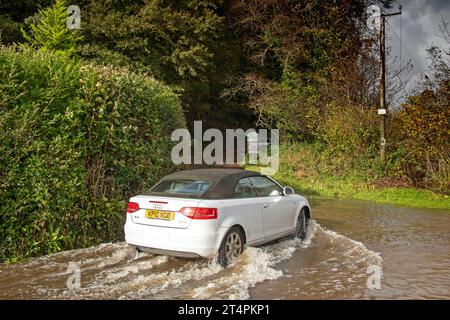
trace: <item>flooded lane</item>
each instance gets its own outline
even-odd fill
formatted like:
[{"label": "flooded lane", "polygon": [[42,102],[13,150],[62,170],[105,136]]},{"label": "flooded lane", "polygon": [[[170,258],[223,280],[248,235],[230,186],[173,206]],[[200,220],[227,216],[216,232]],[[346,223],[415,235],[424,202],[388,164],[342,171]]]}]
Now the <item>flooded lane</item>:
[{"label": "flooded lane", "polygon": [[[8,266],[0,265],[0,299],[7,299],[331,299],[420,298],[435,299],[450,298],[450,234],[450,214],[442,210],[428,210],[380,205],[369,202],[334,200],[321,200],[313,204],[314,220],[309,225],[307,238],[303,241],[286,239],[257,248],[250,248],[229,268],[225,270],[215,263],[207,260],[192,260],[138,253],[124,243],[106,244],[85,249],[69,251],[30,260],[24,263]],[[66,272],[71,261],[80,269],[80,289],[68,289],[66,281],[73,274]],[[381,289],[368,289],[368,279],[376,268],[382,271]]]},{"label": "flooded lane", "polygon": [[[327,234],[319,233],[311,246],[304,250],[298,250],[292,258],[279,264],[277,268],[284,273],[284,277],[274,282],[266,282],[250,291],[252,298],[289,299],[444,299],[450,298],[450,212],[443,210],[409,208],[378,204],[364,201],[322,200],[314,207],[314,217],[320,225],[327,229]],[[378,253],[382,260],[382,277],[379,289],[368,289],[367,281],[372,273],[364,264],[358,263],[359,258],[351,248],[357,248],[356,242],[362,243],[367,250],[366,254],[360,252],[362,256]]]},{"label": "flooded lane", "polygon": [[[203,259],[184,259],[137,252],[125,243],[106,244],[85,249],[69,251],[31,260],[29,263],[0,267],[0,298],[11,299],[35,298],[40,299],[212,299],[248,299],[248,288],[267,279],[275,279],[282,276],[282,271],[276,270],[275,265],[281,261],[290,257],[298,249],[309,245],[315,233],[316,225],[314,221],[309,228],[309,237],[303,241],[287,239],[261,248],[248,248],[245,252],[231,267],[224,269],[213,261]],[[81,273],[81,288],[69,290],[65,282],[72,275],[66,271],[69,263],[76,263]]]}]

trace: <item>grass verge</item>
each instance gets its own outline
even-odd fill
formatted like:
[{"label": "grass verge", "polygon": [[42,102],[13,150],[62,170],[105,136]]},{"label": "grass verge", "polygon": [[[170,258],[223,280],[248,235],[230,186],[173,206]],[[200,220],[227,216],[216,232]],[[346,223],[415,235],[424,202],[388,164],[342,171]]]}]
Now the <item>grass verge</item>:
[{"label": "grass verge", "polygon": [[347,199],[369,200],[379,203],[393,204],[395,205],[428,208],[445,209],[450,210],[450,196],[438,194],[428,190],[400,187],[393,187],[385,188],[377,187],[368,183],[347,181],[341,178],[325,177],[312,180],[297,177],[279,173],[274,178],[285,185],[291,186],[299,193],[306,195],[314,196],[331,197]]},{"label": "grass verge", "polygon": [[[296,144],[284,145],[280,146],[280,167],[274,178],[285,185],[291,186],[299,193],[308,196],[329,197],[349,199],[367,200],[382,203],[423,208],[450,209],[450,196],[445,194],[439,194],[429,190],[413,188],[406,185],[395,186],[395,183],[380,184],[379,181],[386,180],[377,166],[376,157],[368,158],[361,153],[357,156],[349,154],[331,154],[329,149],[319,144],[298,143]],[[395,178],[390,177],[388,181],[395,182]],[[253,168],[248,165],[249,170]]]}]

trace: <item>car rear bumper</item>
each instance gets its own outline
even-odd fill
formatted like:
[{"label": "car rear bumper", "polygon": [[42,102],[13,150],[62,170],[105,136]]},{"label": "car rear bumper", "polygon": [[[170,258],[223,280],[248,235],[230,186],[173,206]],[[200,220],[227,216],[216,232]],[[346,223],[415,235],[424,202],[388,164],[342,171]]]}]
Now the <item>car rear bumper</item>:
[{"label": "car rear bumper", "polygon": [[138,249],[144,252],[153,253],[151,254],[165,255],[177,257],[190,258],[198,258],[203,257],[199,255],[199,254],[191,252],[175,251],[171,250],[167,250],[155,248],[150,248],[141,246],[137,246],[135,245]]},{"label": "car rear bumper", "polygon": [[177,228],[171,228],[145,225],[133,223],[127,219],[125,226],[125,239],[127,243],[146,251],[158,254],[164,254],[173,256],[188,257],[200,257],[211,258],[215,256],[218,250],[219,237],[218,232],[202,230],[200,231],[190,227],[185,229]]}]

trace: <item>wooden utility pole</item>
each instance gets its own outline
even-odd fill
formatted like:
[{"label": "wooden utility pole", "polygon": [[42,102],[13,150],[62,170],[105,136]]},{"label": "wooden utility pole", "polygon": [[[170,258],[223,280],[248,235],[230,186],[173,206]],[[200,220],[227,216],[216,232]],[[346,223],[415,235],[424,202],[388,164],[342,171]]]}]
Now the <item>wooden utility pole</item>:
[{"label": "wooden utility pole", "polygon": [[380,157],[383,167],[386,163],[386,132],[385,134],[386,126],[386,116],[387,112],[385,104],[385,97],[386,99],[385,90],[385,15],[381,13],[380,22],[380,57],[381,63],[380,86],[380,108],[377,112],[381,115],[380,122]]},{"label": "wooden utility pole", "polygon": [[387,115],[386,100],[385,77],[385,58],[386,54],[385,45],[385,17],[392,16],[401,14],[401,6],[399,6],[400,11],[396,13],[388,14],[380,14],[380,33],[379,37],[380,41],[380,60],[381,64],[380,83],[380,109],[378,109],[378,114],[381,115],[380,122],[380,159],[383,166],[384,167],[386,163],[386,119]]}]

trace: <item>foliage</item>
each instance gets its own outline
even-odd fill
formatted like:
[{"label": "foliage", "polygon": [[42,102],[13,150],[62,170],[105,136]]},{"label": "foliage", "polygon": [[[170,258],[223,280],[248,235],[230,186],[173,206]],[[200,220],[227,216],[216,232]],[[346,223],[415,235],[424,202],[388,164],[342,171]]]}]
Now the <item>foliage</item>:
[{"label": "foliage", "polygon": [[356,154],[377,158],[379,133],[378,125],[379,121],[375,118],[376,113],[375,109],[369,110],[364,106],[339,106],[331,102],[327,107],[326,113],[324,115],[318,129],[319,132],[318,137],[327,144],[331,153],[337,154],[344,153],[352,155]]},{"label": "foliage", "polygon": [[337,155],[329,155],[326,146],[315,143],[296,143],[282,145],[280,149],[280,169],[275,177],[285,185],[293,187],[297,192],[307,195],[311,200],[315,197],[332,197],[368,200],[383,203],[406,206],[443,209],[450,210],[450,196],[436,193],[428,190],[412,188],[405,185],[392,186],[388,185],[379,185],[377,179],[378,168],[374,159],[361,157],[347,157],[343,154]]},{"label": "foliage", "polygon": [[436,187],[438,191],[445,192],[450,192],[450,93],[450,80],[446,83],[443,83],[436,91],[426,90],[415,96],[410,97],[407,103],[403,105],[401,111],[397,114],[392,122],[392,132],[397,142],[394,146],[397,150],[401,152],[395,162],[397,169],[402,170],[405,175],[409,177],[415,186],[421,186]]},{"label": "foliage", "polygon": [[[29,40],[37,51],[27,46],[0,48],[0,127],[2,138],[0,149],[0,260],[10,260],[121,239],[124,200],[150,185],[171,169],[169,135],[174,128],[185,126],[181,105],[189,121],[202,119],[207,127],[276,127],[281,129],[281,138],[286,145],[281,154],[281,168],[278,178],[308,193],[330,196],[350,197],[402,204],[449,208],[449,196],[404,187],[425,187],[447,195],[450,189],[448,48],[433,47],[428,50],[433,74],[428,82],[397,111],[391,108],[388,118],[388,163],[386,176],[378,161],[378,88],[379,70],[378,57],[373,54],[374,40],[365,38],[365,4],[359,0],[323,1],[234,0],[230,1],[197,0],[179,1],[157,0],[126,1],[122,0],[79,0],[83,29],[77,32],[66,28],[66,1],[58,0],[51,6],[51,0],[19,0],[0,3],[0,41],[5,44]],[[441,27],[443,40],[450,41],[447,25],[445,21]],[[30,29],[21,33],[26,21],[31,21]],[[76,50],[81,59],[69,58]],[[169,89],[152,77],[170,84]],[[388,7],[394,2],[387,0],[382,2]]]},{"label": "foliage", "polygon": [[24,20],[27,18],[34,15],[38,11],[39,7],[44,7],[50,5],[53,0],[17,0],[13,1],[0,1],[0,43],[8,45],[14,43],[22,42],[25,40],[22,35],[21,28],[25,27]]},{"label": "foliage", "polygon": [[[254,116],[239,102],[221,98],[221,91],[229,85],[229,78],[242,70],[240,54],[241,44],[227,27],[225,22],[228,3],[223,1],[203,0],[176,1],[158,0],[147,0],[130,2],[121,0],[78,0],[76,4],[80,6],[82,28],[80,32],[84,39],[78,49],[81,56],[99,64],[119,66],[126,66],[134,71],[145,72],[173,87],[179,88],[180,96],[185,114],[189,121],[203,119],[205,126],[228,128],[231,126],[248,127],[253,125]],[[23,24],[25,19],[33,15],[39,6],[48,6],[51,0],[19,0],[13,4],[0,4],[3,12],[17,23]],[[23,42],[19,27],[19,36],[10,33],[3,43]]]},{"label": "foliage", "polygon": [[[269,0],[265,1],[254,0],[250,1],[235,1],[230,5],[229,16],[236,37],[243,43],[242,56],[247,65],[243,70],[244,74],[236,78],[234,87],[226,92],[232,97],[240,94],[248,97],[248,107],[256,113],[258,125],[279,128],[286,140],[313,140],[318,138],[323,118],[335,110],[335,106],[345,109],[363,105],[368,108],[367,102],[373,97],[368,91],[365,81],[368,77],[359,66],[364,65],[368,50],[363,43],[364,4],[359,1],[350,0],[338,2],[311,0],[298,2]],[[366,46],[370,48],[370,41],[366,41]],[[364,87],[356,84],[364,83]]]},{"label": "foliage", "polygon": [[320,95],[316,86],[309,84],[304,84],[294,71],[290,70],[284,70],[282,78],[279,82],[273,82],[255,74],[247,74],[239,87],[227,91],[227,95],[231,95],[237,92],[243,92],[249,95],[249,106],[257,113],[257,126],[270,127],[276,127],[281,130],[285,139],[305,139],[312,138],[317,132],[318,124],[320,120],[320,109],[317,107],[321,104]]},{"label": "foliage", "polygon": [[441,86],[445,86],[450,78],[450,30],[449,25],[448,18],[442,18],[441,22],[439,26],[439,35],[442,40],[444,40],[442,45],[440,47],[433,45],[427,49],[428,57],[430,61],[430,68],[433,72],[432,77],[427,84],[435,88]]},{"label": "foliage", "polygon": [[22,39],[20,29],[22,25],[22,24],[16,21],[15,21],[8,16],[6,15],[0,15],[0,44],[9,44],[16,40],[17,39]]},{"label": "foliage", "polygon": [[[223,18],[216,13],[222,1],[204,0],[176,1],[158,0],[148,0],[131,3],[115,0],[95,1],[86,1],[84,8],[84,25],[83,30],[86,40],[84,49],[85,57],[98,57],[97,52],[101,53],[106,59],[102,62],[107,64],[118,60],[133,60],[132,66],[137,67],[173,86],[183,87],[182,101],[186,113],[195,115],[205,105],[209,106],[211,97],[208,93],[211,89],[209,82],[210,75],[215,69],[214,56],[219,46],[220,31]],[[114,50],[114,55],[106,53]],[[109,61],[108,56],[114,59]]]},{"label": "foliage", "polygon": [[69,16],[67,12],[67,5],[65,0],[55,0],[55,3],[51,6],[39,11],[34,21],[30,23],[31,32],[30,36],[23,28],[22,31],[23,37],[32,44],[32,45],[45,50],[53,50],[57,52],[66,52],[70,54],[76,52],[76,42],[81,40],[81,36],[78,35],[76,30],[67,28],[66,23]]},{"label": "foliage", "polygon": [[106,1],[101,2],[93,1],[87,4],[86,11],[86,33],[90,41],[101,44],[104,48],[114,48],[114,50],[134,59],[143,62],[153,70],[155,75],[161,76],[163,75],[170,76],[170,72],[164,72],[164,68],[169,69],[174,76],[185,77],[199,77],[203,76],[212,56],[210,48],[212,42],[217,38],[216,29],[221,20],[214,12],[216,5],[214,1],[200,0],[184,2],[177,2],[158,0],[140,2],[130,5],[125,5],[120,1]]},{"label": "foliage", "polygon": [[121,69],[85,65],[64,55],[34,50],[27,47],[2,47],[0,51],[0,131],[2,135],[0,150],[0,261],[43,254],[120,239],[124,215],[124,200],[148,187],[171,169],[170,154],[171,143],[169,139],[172,129],[185,126],[178,98],[169,88],[150,78]]}]

